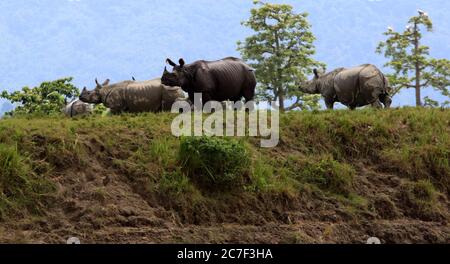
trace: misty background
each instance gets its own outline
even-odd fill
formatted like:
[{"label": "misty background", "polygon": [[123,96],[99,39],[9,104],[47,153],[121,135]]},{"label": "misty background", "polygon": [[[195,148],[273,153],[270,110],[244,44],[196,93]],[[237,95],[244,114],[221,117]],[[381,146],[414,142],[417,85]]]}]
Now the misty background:
[{"label": "misty background", "polygon": [[[167,56],[177,61],[181,56],[189,63],[199,59],[214,60],[229,56],[241,56],[236,50],[236,42],[253,33],[239,23],[249,18],[252,0],[131,0],[127,1],[113,0],[1,0],[0,7],[0,90],[16,91],[24,86],[37,86],[42,82],[72,76],[77,87],[93,88],[95,77],[102,81],[108,77],[113,82],[129,79],[133,76],[138,80],[149,79],[161,76]],[[378,42],[386,38],[381,34],[391,25],[396,31],[402,31],[410,17],[416,15],[419,8],[428,12],[434,24],[434,32],[424,34],[424,44],[430,46],[432,57],[449,59],[450,47],[450,2],[446,0],[333,0],[273,0],[267,2],[292,4],[297,12],[308,12],[312,30],[317,39],[315,43],[317,52],[314,58],[327,64],[329,70],[340,66],[348,67],[370,62],[382,68],[387,59],[374,52]],[[394,97],[394,106],[414,105],[414,90],[409,89]],[[423,97],[428,96],[440,102],[448,100],[432,89],[423,90]],[[5,101],[0,100],[0,113],[11,110],[12,106]]]}]

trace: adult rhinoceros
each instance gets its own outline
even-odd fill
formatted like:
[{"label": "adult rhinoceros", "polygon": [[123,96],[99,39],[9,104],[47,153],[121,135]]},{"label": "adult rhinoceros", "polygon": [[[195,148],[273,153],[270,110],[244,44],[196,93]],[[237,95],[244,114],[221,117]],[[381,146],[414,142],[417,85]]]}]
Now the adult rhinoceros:
[{"label": "adult rhinoceros", "polygon": [[88,91],[85,86],[79,98],[84,102],[96,104],[102,103],[108,108],[110,108],[112,113],[129,112],[137,113],[138,112],[149,112],[170,111],[173,103],[179,99],[184,98],[184,94],[180,87],[171,87],[163,85],[158,77],[157,79],[150,80],[148,81],[125,81],[110,85],[108,80],[101,84],[96,80],[97,87],[93,91]]},{"label": "adult rhinoceros", "polygon": [[180,86],[184,91],[188,93],[190,101],[194,103],[194,93],[202,93],[202,100],[203,104],[212,100],[221,102],[228,100],[235,102],[241,100],[243,96],[247,102],[253,100],[255,94],[256,80],[254,70],[241,60],[237,58],[230,57],[215,61],[206,61],[202,60],[186,65],[183,59],[179,59],[179,65],[177,65],[169,59],[165,60],[173,67],[173,73],[169,73],[165,67],[161,80],[163,84],[171,86]]},{"label": "adult rhinoceros", "polygon": [[64,114],[69,117],[73,117],[81,115],[87,115],[92,113],[93,107],[88,103],[83,102],[79,99],[75,99],[64,107],[63,110]]},{"label": "adult rhinoceros", "polygon": [[339,68],[324,75],[320,76],[316,68],[314,70],[315,78],[300,87],[300,91],[311,94],[320,94],[324,97],[325,103],[328,109],[333,109],[334,103],[339,102],[347,106],[352,110],[370,104],[378,108],[382,108],[382,102],[386,108],[389,108],[392,101],[388,93],[389,88],[388,80],[380,70],[376,66],[369,64],[365,64],[351,68]]}]

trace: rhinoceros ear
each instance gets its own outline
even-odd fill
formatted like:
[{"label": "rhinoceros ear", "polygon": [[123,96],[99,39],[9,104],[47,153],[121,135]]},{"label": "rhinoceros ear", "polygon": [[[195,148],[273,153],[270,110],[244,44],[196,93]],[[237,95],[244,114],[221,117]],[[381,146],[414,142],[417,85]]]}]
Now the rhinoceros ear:
[{"label": "rhinoceros ear", "polygon": [[166,59],[166,63],[167,63],[173,67],[177,66],[176,65],[173,61],[168,58]]},{"label": "rhinoceros ear", "polygon": [[97,88],[101,88],[101,86],[96,77],[95,81]]},{"label": "rhinoceros ear", "polygon": [[168,74],[170,72],[167,71],[167,67],[165,67],[164,70],[164,74]]},{"label": "rhinoceros ear", "polygon": [[315,77],[315,78],[319,78],[319,74],[317,69],[315,69],[313,70]]},{"label": "rhinoceros ear", "polygon": [[185,61],[181,58],[180,57],[179,62],[180,67],[183,67],[185,65]]},{"label": "rhinoceros ear", "polygon": [[106,86],[109,85],[110,81],[110,79],[106,79],[104,83],[103,82],[102,86]]},{"label": "rhinoceros ear", "polygon": [[82,93],[86,93],[87,92],[87,88],[85,86],[82,91]]}]

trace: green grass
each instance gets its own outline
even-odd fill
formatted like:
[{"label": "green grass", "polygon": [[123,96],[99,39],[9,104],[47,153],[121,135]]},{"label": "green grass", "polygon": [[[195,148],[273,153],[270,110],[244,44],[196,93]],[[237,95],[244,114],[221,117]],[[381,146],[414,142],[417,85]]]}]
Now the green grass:
[{"label": "green grass", "polygon": [[[91,162],[96,162],[118,174],[125,176],[142,196],[161,201],[167,201],[187,211],[197,206],[208,208],[218,207],[228,193],[237,201],[244,197],[256,200],[269,196],[295,198],[311,192],[320,194],[319,199],[336,199],[357,212],[368,207],[367,197],[358,193],[358,187],[354,184],[360,172],[356,164],[372,167],[381,172],[398,175],[411,184],[427,182],[433,186],[435,193],[449,194],[450,176],[450,110],[405,108],[382,111],[367,109],[355,111],[290,112],[280,115],[280,144],[274,149],[261,149],[256,138],[177,138],[172,136],[170,130],[171,122],[175,115],[167,113],[155,114],[126,114],[119,116],[96,116],[72,119],[57,117],[11,118],[0,120],[0,149],[1,183],[0,214],[5,217],[24,210],[34,214],[46,205],[47,197],[53,193],[52,176],[67,169],[88,170]],[[413,204],[417,197],[409,195],[411,188],[406,188],[403,198]],[[210,192],[214,187],[223,191],[216,194]],[[427,202],[439,204],[438,199],[433,198]],[[426,208],[419,203],[416,208]]]},{"label": "green grass", "polygon": [[334,160],[332,157],[328,156],[316,157],[318,158],[304,157],[297,159],[291,159],[292,167],[297,167],[296,172],[296,178],[301,181],[316,185],[318,187],[322,190],[347,197],[353,192],[353,180],[356,172],[351,165]]},{"label": "green grass", "polygon": [[440,220],[441,216],[441,210],[440,206],[438,202],[438,193],[432,183],[428,181],[424,180],[419,180],[421,181],[406,184],[402,186],[401,199],[403,199],[405,204],[408,208],[407,213],[408,214],[413,217],[420,218],[424,220]]},{"label": "green grass", "polygon": [[226,190],[235,187],[240,187],[245,186],[246,178],[251,162],[249,152],[246,148],[239,140],[215,137],[205,137],[182,137],[179,152],[179,162],[181,167],[192,180],[207,189],[216,190]]},{"label": "green grass", "polygon": [[50,194],[54,189],[53,184],[45,177],[39,176],[31,170],[27,160],[19,155],[16,147],[5,145],[0,143],[0,220],[4,219],[10,215],[23,215],[23,210],[27,210],[32,213],[40,213],[43,208],[46,201],[46,195]]}]

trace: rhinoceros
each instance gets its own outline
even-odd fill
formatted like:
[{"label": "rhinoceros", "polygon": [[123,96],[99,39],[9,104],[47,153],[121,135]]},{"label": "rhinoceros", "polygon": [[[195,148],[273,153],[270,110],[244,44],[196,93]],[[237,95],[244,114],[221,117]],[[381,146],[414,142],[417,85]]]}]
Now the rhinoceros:
[{"label": "rhinoceros", "polygon": [[88,115],[92,113],[93,109],[92,105],[88,103],[83,102],[79,99],[75,99],[68,104],[63,108],[63,111],[66,116],[71,117],[82,115]]},{"label": "rhinoceros", "polygon": [[382,108],[383,103],[385,108],[389,108],[392,101],[389,95],[389,84],[387,79],[383,73],[375,66],[370,64],[365,64],[351,68],[339,68],[321,76],[317,70],[318,69],[314,69],[314,79],[299,87],[302,92],[312,94],[321,94],[324,98],[327,109],[333,109],[335,102],[340,102],[353,110],[357,107],[371,105],[378,108]]},{"label": "rhinoceros", "polygon": [[124,112],[138,113],[139,112],[149,112],[170,111],[173,103],[176,101],[185,97],[180,87],[173,87],[162,85],[160,78],[146,81],[125,81],[114,84],[109,84],[109,80],[106,80],[102,85],[95,79],[97,87],[92,91],[88,91],[85,86],[79,98],[84,102],[96,104],[103,103],[106,107],[110,109],[113,114]]},{"label": "rhinoceros", "polygon": [[191,102],[194,100],[194,93],[202,93],[202,100],[203,104],[211,100],[223,102],[229,100],[234,102],[239,101],[244,97],[247,102],[253,100],[255,94],[256,80],[254,70],[241,60],[237,58],[230,57],[215,61],[206,61],[202,60],[186,65],[184,59],[179,59],[179,66],[169,59],[165,61],[173,67],[173,72],[169,72],[165,67],[161,80],[163,84],[171,86],[180,86],[187,93]]}]

